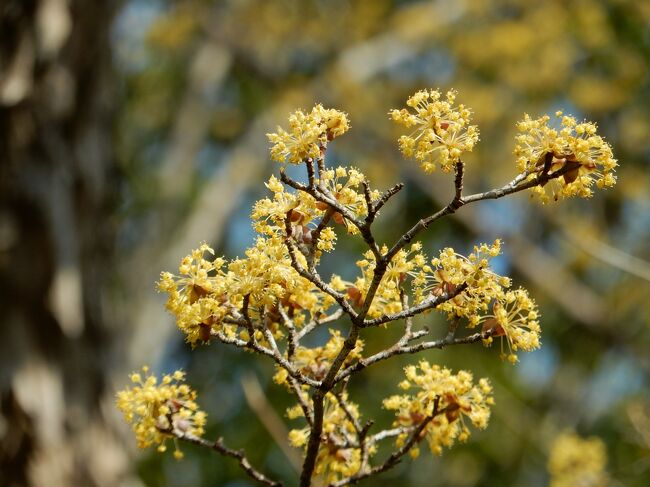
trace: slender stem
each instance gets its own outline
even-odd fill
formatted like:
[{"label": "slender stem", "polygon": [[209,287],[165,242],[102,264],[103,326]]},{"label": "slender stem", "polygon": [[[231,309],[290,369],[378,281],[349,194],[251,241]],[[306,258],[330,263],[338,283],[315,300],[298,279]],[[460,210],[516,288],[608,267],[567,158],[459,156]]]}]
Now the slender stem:
[{"label": "slender stem", "polygon": [[505,185],[501,187],[486,192],[473,194],[462,198],[463,170],[462,162],[456,165],[455,195],[452,201],[445,207],[429,217],[422,219],[417,223],[399,239],[397,243],[392,247],[386,255],[391,258],[402,248],[407,244],[421,231],[437,220],[447,215],[455,213],[456,210],[467,204],[489,199],[496,199],[528,189],[540,185],[544,185],[549,181],[559,177],[575,168],[569,164],[556,171],[551,173],[543,172],[528,181],[525,181],[530,174],[526,173],[521,174]]},{"label": "slender stem", "polygon": [[285,228],[286,232],[285,239],[292,265],[298,274],[311,282],[322,291],[331,296],[352,319],[356,319],[357,313],[347,301],[344,295],[336,291],[330,286],[322,280],[320,276],[314,271],[311,272],[303,267],[298,261],[297,254],[298,251],[295,244],[291,238],[291,227],[289,213],[285,219]]},{"label": "slender stem", "polygon": [[398,183],[382,194],[380,198],[374,205],[372,213],[372,218],[370,214],[366,219],[367,222],[371,222],[375,217],[378,212],[388,201],[391,197],[395,195],[404,188],[404,183]]},{"label": "slender stem", "polygon": [[241,468],[252,478],[260,484],[275,487],[281,487],[285,484],[272,480],[253,467],[242,450],[234,450],[225,446],[222,437],[213,442],[191,434],[175,432],[166,430],[165,432],[172,435],[182,441],[211,449],[217,452],[221,455],[237,459]]},{"label": "slender stem", "polygon": [[249,342],[238,338],[229,336],[220,331],[216,332],[211,330],[211,336],[217,339],[223,343],[246,349],[251,349],[257,352],[270,357],[274,359],[277,364],[285,369],[291,377],[295,378],[299,383],[308,385],[312,387],[321,387],[321,382],[315,380],[305,376],[298,371],[294,369],[293,365],[278,353],[277,354],[272,350],[260,345],[256,340],[249,344]]},{"label": "slender stem", "polygon": [[362,359],[349,366],[339,373],[335,382],[343,380],[351,375],[372,365],[398,355],[411,354],[430,349],[442,349],[448,346],[474,343],[488,338],[493,335],[493,331],[488,331],[484,332],[479,332],[460,338],[449,337],[449,335],[442,339],[431,341],[423,342],[413,345],[404,345],[400,346],[399,342],[394,346],[370,356]]},{"label": "slender stem", "polygon": [[457,286],[453,292],[446,293],[433,297],[433,296],[417,305],[396,313],[382,316],[369,320],[365,320],[362,324],[363,328],[379,326],[379,325],[411,317],[420,314],[424,311],[434,308],[447,301],[457,296],[467,289],[467,282]]},{"label": "slender stem", "polygon": [[344,314],[344,310],[341,307],[334,312],[330,315],[325,317],[326,318],[318,319],[314,318],[306,325],[297,332],[296,338],[297,342],[298,342],[317,327],[323,324],[326,324],[337,320]]},{"label": "slender stem", "polygon": [[317,389],[312,399],[313,405],[313,421],[308,442],[299,483],[300,487],[310,487],[313,473],[315,466],[318,451],[320,443],[323,425],[324,405],[324,400],[325,392],[321,389]]}]

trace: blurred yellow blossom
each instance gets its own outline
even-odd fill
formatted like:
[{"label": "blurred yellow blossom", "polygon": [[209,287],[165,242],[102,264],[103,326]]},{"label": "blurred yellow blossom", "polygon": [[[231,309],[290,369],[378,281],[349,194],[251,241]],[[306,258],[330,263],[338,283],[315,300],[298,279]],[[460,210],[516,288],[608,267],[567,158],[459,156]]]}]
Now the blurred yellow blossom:
[{"label": "blurred yellow blossom", "polygon": [[551,476],[550,487],[603,487],[608,484],[608,476],[605,470],[607,459],[605,444],[598,437],[583,438],[571,432],[564,432],[556,438],[551,448],[548,463],[548,469]]}]

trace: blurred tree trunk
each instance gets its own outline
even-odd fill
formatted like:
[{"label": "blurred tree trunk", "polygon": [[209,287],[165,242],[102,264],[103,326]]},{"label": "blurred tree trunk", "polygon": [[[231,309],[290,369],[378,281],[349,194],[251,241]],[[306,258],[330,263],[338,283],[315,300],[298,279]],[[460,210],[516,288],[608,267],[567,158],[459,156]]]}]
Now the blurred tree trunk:
[{"label": "blurred tree trunk", "polygon": [[108,318],[106,303],[115,236],[114,215],[118,180],[111,139],[114,90],[108,34],[118,2],[95,0],[0,0],[0,310],[0,486],[112,486],[122,484],[127,460],[109,423],[112,419],[112,398],[106,387],[117,340],[116,320]]}]

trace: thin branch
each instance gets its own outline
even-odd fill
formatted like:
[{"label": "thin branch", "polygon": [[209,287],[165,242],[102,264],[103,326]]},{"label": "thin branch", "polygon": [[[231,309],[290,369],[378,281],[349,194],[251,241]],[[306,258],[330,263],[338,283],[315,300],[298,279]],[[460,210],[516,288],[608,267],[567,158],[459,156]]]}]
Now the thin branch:
[{"label": "thin branch", "polygon": [[395,437],[404,434],[412,432],[415,426],[402,426],[396,428],[385,430],[368,437],[369,442],[374,444],[385,439]]},{"label": "thin branch", "polygon": [[188,433],[181,433],[168,430],[163,431],[172,435],[182,441],[211,449],[217,452],[221,455],[237,459],[241,468],[252,478],[260,484],[275,487],[281,487],[285,484],[272,480],[253,467],[245,455],[243,451],[230,449],[223,444],[223,439],[219,438],[213,442]]},{"label": "thin branch", "polygon": [[343,398],[341,393],[333,393],[333,394],[337,401],[339,405],[343,410],[346,416],[350,422],[353,426],[355,431],[358,438],[363,428],[356,417],[352,413],[349,408],[347,402]]},{"label": "thin branch", "polygon": [[313,407],[313,423],[311,429],[301,473],[299,487],[310,487],[313,473],[315,467],[318,450],[320,446],[321,436],[323,427],[324,405],[324,400],[325,392],[317,388],[312,399]]},{"label": "thin branch", "polygon": [[317,327],[323,324],[326,324],[337,320],[344,314],[344,310],[341,307],[332,314],[321,319],[313,319],[306,325],[298,331],[296,336],[296,340],[299,341]]},{"label": "thin branch", "polygon": [[[374,206],[370,189],[369,185],[366,179],[363,179],[361,182],[363,190],[366,207],[368,215],[371,215],[374,211]],[[367,218],[366,221],[367,223]]]},{"label": "thin branch", "polygon": [[288,177],[283,170],[280,174],[281,181],[291,187],[299,191],[302,191],[310,195],[318,201],[328,205],[342,215],[345,219],[356,227],[360,232],[365,241],[377,259],[382,258],[377,245],[371,231],[369,222],[359,221],[353,213],[347,208],[339,203],[333,195],[329,194],[325,188],[321,186],[312,190],[311,188]]},{"label": "thin branch", "polygon": [[327,226],[335,212],[335,210],[330,206],[326,211],[320,221],[316,228],[311,232],[311,236],[312,240],[309,249],[309,255],[307,256],[308,266],[309,270],[313,272],[315,267],[315,256],[318,249],[318,243],[323,229]]},{"label": "thin branch", "polygon": [[413,345],[400,345],[399,342],[394,346],[358,361],[342,370],[336,378],[336,382],[340,381],[372,365],[398,355],[411,354],[430,349],[442,349],[448,346],[474,343],[488,338],[493,335],[494,331],[490,330],[485,332],[478,332],[465,337],[457,338],[448,334],[445,338],[433,341],[423,342]]},{"label": "thin branch", "polygon": [[311,282],[322,291],[331,296],[352,319],[357,318],[357,313],[347,301],[344,295],[336,291],[323,281],[316,272],[311,272],[303,268],[298,261],[296,254],[297,250],[295,243],[291,240],[291,226],[289,212],[285,219],[285,243],[287,247],[293,268],[303,277]]},{"label": "thin branch", "polygon": [[308,182],[309,188],[315,188],[315,176],[314,172],[315,170],[314,166],[314,162],[312,158],[310,158],[305,161],[306,169],[307,167],[308,178]]},{"label": "thin branch", "polygon": [[559,177],[575,168],[569,164],[567,164],[557,171],[550,173],[540,173],[532,179],[528,181],[524,180],[530,175],[527,173],[522,173],[501,188],[497,188],[486,192],[473,194],[462,198],[463,174],[463,163],[459,162],[456,166],[455,195],[451,202],[446,206],[434,214],[419,221],[396,242],[386,255],[386,259],[391,259],[421,231],[425,229],[435,221],[447,215],[455,213],[458,209],[467,204],[489,199],[497,199],[512,194],[540,185],[544,185],[549,181]]},{"label": "thin branch", "polygon": [[364,321],[361,326],[364,328],[378,326],[382,324],[399,320],[415,316],[429,309],[434,308],[443,303],[459,295],[468,288],[468,283],[463,283],[451,292],[445,293],[425,300],[421,303],[417,305],[393,314],[381,316],[376,318]]},{"label": "thin branch", "polygon": [[292,360],[296,348],[298,344],[297,333],[293,322],[282,305],[278,302],[278,309],[279,313],[288,332],[287,347],[287,356],[288,360]]},{"label": "thin branch", "polygon": [[254,340],[254,326],[250,317],[249,314],[250,294],[246,294],[243,299],[242,310],[241,310],[244,320],[245,326],[249,335],[248,346],[251,346]]},{"label": "thin branch", "polygon": [[[371,221],[372,221],[381,208],[386,204],[391,197],[395,195],[404,188],[404,183],[399,183],[392,187],[382,194],[378,201],[374,204]],[[370,221],[367,219],[370,218],[370,214],[366,219],[366,221]]]},{"label": "thin branch", "polygon": [[317,388],[321,386],[321,382],[315,380],[305,376],[293,368],[292,364],[278,353],[261,345],[256,340],[249,344],[249,342],[235,337],[231,337],[226,335],[220,331],[216,332],[211,330],[211,336],[217,339],[223,343],[246,349],[252,349],[259,353],[273,358],[277,364],[285,369],[291,377],[295,378],[299,383],[308,385]]}]

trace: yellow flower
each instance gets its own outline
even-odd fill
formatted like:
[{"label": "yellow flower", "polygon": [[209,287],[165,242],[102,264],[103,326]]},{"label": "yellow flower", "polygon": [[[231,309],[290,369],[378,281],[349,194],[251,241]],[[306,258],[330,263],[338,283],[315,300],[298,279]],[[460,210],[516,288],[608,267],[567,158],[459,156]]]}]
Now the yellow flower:
[{"label": "yellow flower", "polygon": [[528,175],[529,181],[543,173],[551,173],[562,170],[563,175],[550,181],[543,186],[534,187],[533,192],[543,203],[573,196],[590,197],[593,193],[592,187],[594,182],[599,189],[613,186],[617,180],[614,174],[617,163],[613,156],[611,147],[603,138],[596,134],[597,128],[595,124],[590,122],[577,123],[575,118],[558,111],[555,117],[560,121],[558,130],[549,125],[550,117],[546,115],[533,121],[526,113],[524,120],[516,124],[519,133],[516,137],[515,155],[519,172]]},{"label": "yellow flower", "polygon": [[[493,405],[492,388],[487,379],[481,379],[475,386],[471,373],[461,370],[455,375],[448,369],[433,365],[423,360],[416,366],[411,365],[405,368],[406,379],[400,383],[399,387],[407,391],[415,390],[409,394],[391,396],[383,402],[385,408],[396,412],[395,426],[409,427],[418,425],[428,418],[435,414],[434,418],[428,423],[423,432],[433,453],[438,455],[442,453],[442,448],[452,446],[455,440],[466,441],[471,433],[465,422],[465,417],[477,428],[486,429],[490,414],[489,406]],[[397,447],[404,444],[409,435],[405,432],[397,438]]]},{"label": "yellow flower", "polygon": [[[335,169],[329,169],[322,172],[320,182],[339,204],[346,208],[358,218],[367,216],[367,208],[362,187],[362,183],[367,179],[364,174],[354,168],[348,168],[339,166]],[[356,226],[347,223],[339,213],[333,214],[333,220],[337,223],[344,224],[349,234],[357,234],[358,230]],[[373,190],[370,197],[375,200],[381,196],[379,191]],[[319,202],[317,206],[327,210],[327,205]]]},{"label": "yellow flower", "polygon": [[429,297],[457,293],[459,286],[464,284],[468,287],[451,299],[439,305],[436,309],[447,313],[450,319],[457,317],[467,317],[470,321],[470,326],[476,326],[479,312],[487,310],[490,302],[496,297],[503,293],[503,287],[510,287],[510,280],[506,277],[499,276],[489,268],[489,259],[500,254],[501,250],[501,240],[495,240],[492,245],[484,244],[474,247],[474,251],[467,257],[461,255],[455,252],[453,248],[446,248],[441,251],[438,258],[431,259],[431,265],[424,265],[419,270],[412,272],[416,304]]},{"label": "yellow flower", "polygon": [[[138,447],[143,448],[158,445],[158,451],[166,451],[166,441],[173,436],[184,435],[190,435],[199,437],[203,434],[206,421],[206,414],[198,409],[196,402],[196,392],[184,383],[185,373],[179,370],[170,375],[164,375],[159,384],[156,377],[148,373],[148,367],[144,366],[142,370],[144,374],[134,373],[129,377],[134,386],[118,392],[117,397],[117,407],[123,412],[125,420],[130,423],[135,434]],[[182,459],[182,454],[177,448],[174,457]]]},{"label": "yellow flower", "polygon": [[400,137],[399,142],[400,150],[406,158],[415,158],[426,173],[432,173],[438,164],[446,173],[452,171],[454,164],[460,160],[461,155],[465,152],[471,152],[474,146],[479,139],[479,131],[475,125],[470,125],[471,111],[463,105],[454,108],[456,91],[448,91],[445,100],[441,99],[441,93],[437,90],[424,90],[416,93],[407,100],[407,104],[413,111],[408,109],[394,110],[390,112],[391,117],[395,122],[408,128],[417,127],[410,135]]},{"label": "yellow flower", "polygon": [[214,251],[206,244],[202,244],[199,248],[192,251],[190,255],[184,257],[181,262],[178,276],[165,272],[161,272],[161,278],[158,282],[158,288],[168,294],[166,308],[177,318],[177,326],[185,333],[187,341],[193,345],[201,341],[209,341],[211,331],[220,329],[222,319],[228,313],[228,284],[225,273],[222,269],[225,263],[225,259],[217,258],[211,261],[205,258],[206,254],[214,255]]},{"label": "yellow flower", "polygon": [[269,141],[273,144],[271,148],[271,158],[278,162],[288,162],[292,164],[299,164],[308,159],[315,159],[320,157],[322,148],[326,146],[328,141],[345,133],[349,128],[349,123],[346,114],[334,109],[325,109],[319,104],[314,107],[309,114],[299,110],[291,114],[289,118],[289,130],[287,131],[280,127],[277,128],[277,132],[267,134]]},{"label": "yellow flower", "polygon": [[483,331],[493,330],[493,335],[485,341],[486,345],[492,344],[493,337],[505,337],[508,345],[508,354],[503,350],[503,339],[501,343],[501,359],[507,358],[513,364],[518,361],[516,354],[517,350],[532,351],[541,347],[540,339],[541,329],[539,324],[537,307],[524,288],[511,291],[507,291],[496,299],[492,307],[493,313],[481,317],[479,321],[483,323]]},{"label": "yellow flower", "polygon": [[556,438],[552,446],[548,462],[548,469],[551,476],[550,487],[572,487],[576,486],[595,487],[603,487],[608,484],[608,478],[605,468],[607,457],[604,443],[598,437],[593,437],[584,439],[571,432],[565,432]]}]

